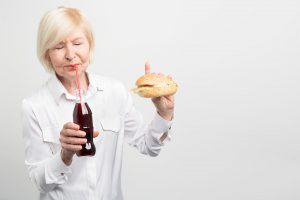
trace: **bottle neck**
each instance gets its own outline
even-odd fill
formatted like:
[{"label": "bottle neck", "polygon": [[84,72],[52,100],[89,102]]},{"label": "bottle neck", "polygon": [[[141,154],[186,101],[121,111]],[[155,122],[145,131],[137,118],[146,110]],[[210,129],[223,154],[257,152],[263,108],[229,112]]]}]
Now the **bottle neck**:
[{"label": "bottle neck", "polygon": [[86,101],[86,94],[85,90],[81,89],[80,90],[76,89],[75,91],[76,103],[85,103]]},{"label": "bottle neck", "polygon": [[84,90],[80,90],[80,93],[77,89],[76,94],[76,104],[80,104],[79,106],[81,107],[81,111],[83,115],[89,114],[88,113],[88,111],[86,101],[86,94]]}]

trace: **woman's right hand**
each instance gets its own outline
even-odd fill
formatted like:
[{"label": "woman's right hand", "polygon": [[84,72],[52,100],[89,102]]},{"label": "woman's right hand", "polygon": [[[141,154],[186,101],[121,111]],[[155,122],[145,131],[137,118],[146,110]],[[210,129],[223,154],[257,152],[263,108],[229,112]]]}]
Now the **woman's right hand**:
[{"label": "woman's right hand", "polygon": [[[69,122],[65,124],[64,124],[63,128],[60,133],[60,141],[62,148],[61,153],[61,157],[64,163],[68,166],[71,164],[74,154],[82,149],[82,144],[84,144],[88,141],[85,137],[86,133],[85,132],[80,130],[80,126],[74,123],[70,122]],[[99,133],[100,132],[96,131],[93,133],[93,137],[98,137]]]}]

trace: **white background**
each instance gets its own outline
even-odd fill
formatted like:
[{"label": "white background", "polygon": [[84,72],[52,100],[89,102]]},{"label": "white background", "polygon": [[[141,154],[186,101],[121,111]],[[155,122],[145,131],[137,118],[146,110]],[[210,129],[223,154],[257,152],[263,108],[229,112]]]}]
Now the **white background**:
[{"label": "white background", "polygon": [[[127,200],[180,200],[184,199],[223,200],[300,200],[300,93],[299,89],[300,81],[299,55],[300,51],[300,0],[133,0],[124,1],[118,0],[93,1],[89,0],[53,0],[49,1],[33,0],[7,0],[0,2],[1,42],[0,54],[1,62],[1,107],[0,200],[37,199],[38,194],[36,189],[30,181],[24,163],[24,149],[21,131],[21,121],[20,112],[21,100],[42,85],[49,77],[36,58],[36,39],[38,24],[45,12],[58,6],[62,5],[80,8],[92,23],[96,39],[96,47],[94,63],[90,67],[90,71],[119,79],[130,89],[134,84],[135,79],[142,74],[145,61],[149,59],[153,71],[171,74],[178,83],[179,90],[176,96],[176,111],[172,142],[166,145],[159,157],[152,158],[139,154],[136,150],[125,145],[122,182],[124,195]],[[154,112],[151,102],[133,95],[136,106],[143,112],[146,120],[150,120]]]}]

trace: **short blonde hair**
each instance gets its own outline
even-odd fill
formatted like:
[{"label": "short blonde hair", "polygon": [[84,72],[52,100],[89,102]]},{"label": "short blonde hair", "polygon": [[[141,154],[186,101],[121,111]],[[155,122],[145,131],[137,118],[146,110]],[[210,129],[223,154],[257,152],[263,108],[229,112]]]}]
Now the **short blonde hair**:
[{"label": "short blonde hair", "polygon": [[46,13],[42,19],[39,25],[37,41],[37,55],[39,59],[42,64],[48,71],[53,72],[53,67],[48,54],[49,49],[53,48],[56,45],[63,40],[69,35],[77,28],[82,28],[86,36],[89,43],[89,53],[90,53],[89,57],[91,62],[93,56],[94,44],[94,39],[90,23],[88,21],[84,15],[77,9],[73,8],[61,7],[52,10]]}]

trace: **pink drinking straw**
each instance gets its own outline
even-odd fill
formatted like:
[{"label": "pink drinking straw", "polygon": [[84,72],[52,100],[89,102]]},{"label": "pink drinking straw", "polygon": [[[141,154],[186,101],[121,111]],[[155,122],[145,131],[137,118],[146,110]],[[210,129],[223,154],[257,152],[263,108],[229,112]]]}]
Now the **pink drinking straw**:
[{"label": "pink drinking straw", "polygon": [[72,66],[76,71],[76,83],[79,95],[80,100],[80,104],[82,104],[82,99],[80,90],[81,90],[79,78],[78,73],[78,67],[76,64],[72,65]]}]

